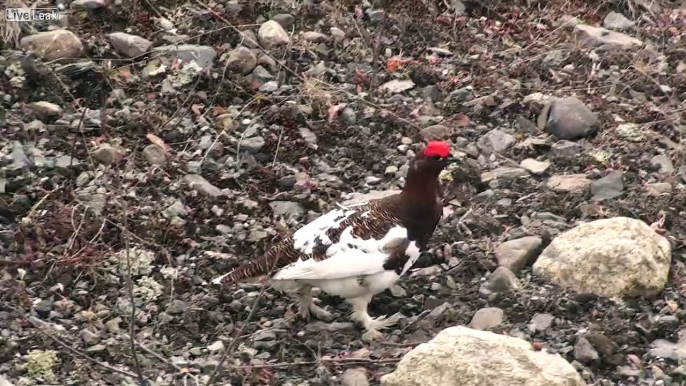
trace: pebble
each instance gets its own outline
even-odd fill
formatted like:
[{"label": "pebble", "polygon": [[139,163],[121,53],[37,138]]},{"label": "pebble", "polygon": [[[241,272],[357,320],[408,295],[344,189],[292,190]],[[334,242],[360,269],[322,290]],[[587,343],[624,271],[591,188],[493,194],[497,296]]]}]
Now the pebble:
[{"label": "pebble", "polygon": [[623,174],[621,171],[614,171],[599,180],[593,181],[590,185],[590,190],[592,195],[591,202],[599,202],[621,196],[624,186],[622,178]]},{"label": "pebble", "polygon": [[497,246],[495,251],[495,255],[499,265],[508,268],[513,272],[517,272],[526,265],[532,262],[537,255],[539,253],[543,243],[542,239],[540,237],[532,236],[528,236],[517,239],[507,241]]},{"label": "pebble", "polygon": [[86,345],[91,346],[96,344],[100,342],[100,338],[98,335],[91,331],[87,329],[83,329],[81,332],[81,337]]},{"label": "pebble", "polygon": [[551,327],[554,320],[554,316],[549,314],[535,314],[527,326],[528,330],[533,333],[542,332],[546,330]]},{"label": "pebble", "polygon": [[536,159],[528,158],[521,161],[520,166],[525,169],[531,173],[535,175],[540,175],[546,172],[546,170],[550,167],[550,163],[548,162],[537,161]]},{"label": "pebble", "polygon": [[146,160],[149,164],[159,166],[163,166],[166,162],[166,156],[163,148],[157,145],[152,144],[147,146],[143,151],[143,154]]},{"label": "pebble", "polygon": [[470,325],[473,328],[477,330],[484,330],[499,326],[502,322],[504,317],[504,313],[502,309],[498,308],[491,307],[487,308],[483,308],[477,311],[472,318]]},{"label": "pebble", "polygon": [[105,165],[110,165],[114,163],[118,162],[123,158],[123,153],[119,150],[115,148],[108,144],[101,144],[92,154],[93,159]]},{"label": "pebble", "polygon": [[246,150],[250,153],[254,154],[260,151],[264,147],[266,143],[263,137],[259,136],[243,139],[240,144],[241,148]]},{"label": "pebble", "polygon": [[486,154],[494,153],[500,153],[506,150],[510,147],[515,143],[515,137],[498,129],[495,129],[490,131],[480,138],[477,142],[477,146],[480,150]]},{"label": "pebble", "polygon": [[363,368],[357,368],[355,369],[346,369],[341,376],[340,379],[342,386],[368,386],[369,383],[366,370]]},{"label": "pebble", "polygon": [[215,197],[222,195],[221,190],[217,187],[213,185],[202,176],[197,174],[188,174],[183,177],[184,182],[188,184],[192,188],[197,191],[210,196]]},{"label": "pebble", "polygon": [[167,311],[169,314],[176,315],[184,313],[188,308],[187,304],[179,299],[174,299],[171,304],[167,307]]},{"label": "pebble", "polygon": [[545,128],[552,134],[561,139],[571,140],[586,137],[596,132],[599,127],[599,122],[597,116],[581,101],[574,97],[568,97],[566,98],[553,100],[550,107],[550,114]]},{"label": "pebble", "polygon": [[493,293],[503,292],[511,290],[515,290],[521,288],[521,284],[514,273],[509,269],[505,267],[498,267],[489,277],[479,290],[480,294],[487,296]]},{"label": "pebble", "polygon": [[587,339],[583,337],[579,338],[574,346],[574,358],[582,363],[587,364],[598,361],[599,359],[599,354]]}]

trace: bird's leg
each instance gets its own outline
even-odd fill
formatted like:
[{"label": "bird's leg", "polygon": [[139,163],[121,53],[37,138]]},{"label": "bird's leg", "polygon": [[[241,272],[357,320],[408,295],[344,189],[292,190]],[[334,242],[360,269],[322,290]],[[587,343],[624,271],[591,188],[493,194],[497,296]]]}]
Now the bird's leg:
[{"label": "bird's leg", "polygon": [[298,305],[300,316],[305,320],[309,320],[310,313],[314,314],[316,318],[325,321],[329,321],[333,320],[333,316],[322,308],[317,305],[311,295],[312,286],[308,285],[303,285],[299,287],[297,292],[298,296]]},{"label": "bird's leg", "polygon": [[397,324],[398,320],[397,314],[390,317],[382,316],[377,318],[373,318],[367,313],[367,308],[372,296],[366,295],[346,300],[352,305],[353,309],[352,317],[364,326],[366,331],[362,336],[362,340],[369,341],[381,338],[382,334],[378,330]]}]

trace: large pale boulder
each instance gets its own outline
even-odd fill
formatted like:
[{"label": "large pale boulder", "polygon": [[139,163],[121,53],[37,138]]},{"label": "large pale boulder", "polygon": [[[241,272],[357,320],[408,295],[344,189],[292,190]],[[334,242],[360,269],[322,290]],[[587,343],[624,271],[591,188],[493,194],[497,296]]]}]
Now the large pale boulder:
[{"label": "large pale boulder", "polygon": [[557,284],[578,292],[591,293],[607,297],[620,296],[652,296],[662,291],[667,281],[671,260],[671,247],[669,242],[641,220],[624,217],[617,217],[608,219],[598,220],[578,226],[556,237],[541,254],[533,267],[533,273]]},{"label": "large pale boulder", "polygon": [[559,355],[533,350],[530,343],[521,339],[459,326],[444,329],[432,340],[418,346],[404,356],[393,373],[384,375],[381,379],[382,386],[518,386],[585,386],[585,382],[571,365]]}]

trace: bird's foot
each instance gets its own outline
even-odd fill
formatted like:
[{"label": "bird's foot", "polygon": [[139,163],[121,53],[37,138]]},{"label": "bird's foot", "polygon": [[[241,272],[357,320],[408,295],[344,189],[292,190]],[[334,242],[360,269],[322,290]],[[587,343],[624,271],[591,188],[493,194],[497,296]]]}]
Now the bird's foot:
[{"label": "bird's foot", "polygon": [[377,340],[383,337],[382,333],[375,329],[369,329],[363,334],[362,335],[362,340],[368,342],[370,342],[374,340]]},{"label": "bird's foot", "polygon": [[327,322],[331,322],[334,318],[334,316],[330,313],[312,302],[309,309],[312,314],[318,319]]},{"label": "bird's foot", "polygon": [[315,304],[314,300],[311,298],[308,300],[301,300],[298,305],[300,318],[305,321],[309,321],[312,314],[318,319],[326,322],[330,322],[334,319],[333,315],[322,308]]}]

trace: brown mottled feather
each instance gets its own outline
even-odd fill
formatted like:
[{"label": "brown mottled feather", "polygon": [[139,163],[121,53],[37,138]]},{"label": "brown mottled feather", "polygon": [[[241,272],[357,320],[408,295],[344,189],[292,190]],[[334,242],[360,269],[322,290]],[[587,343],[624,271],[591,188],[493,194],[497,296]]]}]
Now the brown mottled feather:
[{"label": "brown mottled feather", "polygon": [[[364,239],[381,238],[389,231],[391,227],[400,223],[400,193],[378,200],[372,200],[368,204],[354,207],[357,212],[344,220],[338,227],[329,229],[326,234],[333,243],[337,243],[342,233],[347,227],[352,226],[352,232],[353,236]],[[255,260],[250,261],[238,267],[222,279],[222,284],[229,285],[248,278],[260,276],[270,273],[274,274],[277,270],[295,262],[300,258],[304,260],[312,258],[318,261],[326,259],[326,251],[330,245],[319,244],[313,248],[313,253],[307,254],[298,251],[294,246],[293,235],[271,248],[262,256]],[[360,216],[367,211],[371,213],[366,217]]]}]

